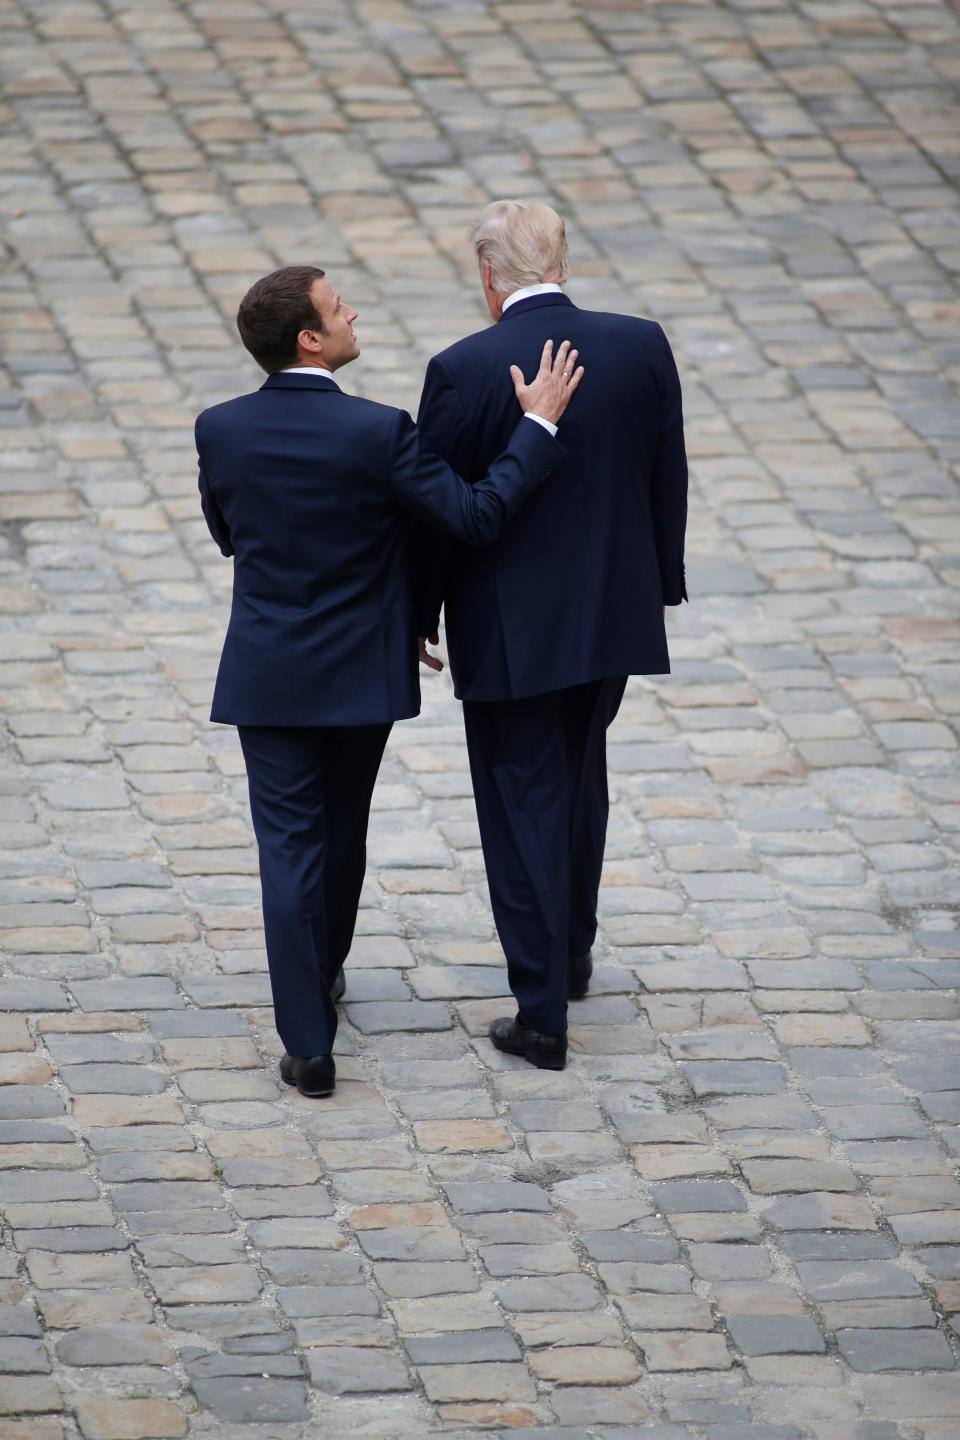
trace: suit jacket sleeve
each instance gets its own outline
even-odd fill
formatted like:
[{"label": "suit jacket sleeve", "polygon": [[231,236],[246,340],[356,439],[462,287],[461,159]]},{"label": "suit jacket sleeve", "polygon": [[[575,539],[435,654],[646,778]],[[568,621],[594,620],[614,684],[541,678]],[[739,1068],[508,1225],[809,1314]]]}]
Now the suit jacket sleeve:
[{"label": "suit jacket sleeve", "polygon": [[662,363],[659,376],[660,394],[660,430],[652,487],[652,508],[655,539],[665,604],[675,605],[688,598],[685,581],[684,558],[688,476],[683,430],[681,387],[676,365],[666,336],[658,325],[658,335],[662,350]]},{"label": "suit jacket sleeve", "polygon": [[459,392],[445,365],[435,357],[428,364],[418,412],[417,425],[423,445],[443,458],[460,475],[471,480],[475,465],[475,453],[472,434],[467,424]]},{"label": "suit jacket sleeve", "polygon": [[202,414],[197,420],[195,426],[195,438],[198,455],[199,471],[198,480],[202,510],[211,534],[224,556],[232,556],[234,552],[227,525],[214,495],[204,461],[201,431]]},{"label": "suit jacket sleeve", "polygon": [[[458,392],[445,367],[435,358],[428,363],[417,418],[417,423],[422,445],[445,459],[460,476],[471,478],[474,458]],[[453,539],[420,520],[412,526],[410,546],[417,634],[430,635],[437,631],[456,545]]]},{"label": "suit jacket sleeve", "polygon": [[494,542],[529,495],[566,454],[563,446],[540,425],[521,418],[506,449],[491,465],[486,475],[470,486],[441,458],[425,448],[416,427],[406,412],[398,412],[391,440],[390,479],[397,501],[421,521],[427,521],[448,535],[477,546]]}]

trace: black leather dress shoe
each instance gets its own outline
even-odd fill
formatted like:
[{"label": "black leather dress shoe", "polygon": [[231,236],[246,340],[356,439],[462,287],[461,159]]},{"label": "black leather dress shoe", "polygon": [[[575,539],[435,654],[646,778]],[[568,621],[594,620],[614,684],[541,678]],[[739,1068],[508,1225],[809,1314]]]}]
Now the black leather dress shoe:
[{"label": "black leather dress shoe", "polygon": [[284,1054],[279,1063],[280,1076],[287,1085],[295,1086],[303,1096],[310,1098],[319,1098],[331,1094],[335,1087],[335,1065],[332,1055],[324,1054],[308,1057],[298,1057]]},{"label": "black leather dress shoe", "polygon": [[332,1002],[336,1003],[344,996],[346,986],[345,974],[342,965],[337,972],[330,987],[330,997]]},{"label": "black leather dress shoe", "polygon": [[588,950],[585,954],[570,957],[568,964],[568,998],[576,1000],[586,996],[593,971],[592,953]]},{"label": "black leather dress shoe", "polygon": [[565,1068],[567,1048],[567,1034],[557,1035],[543,1034],[523,1024],[518,1015],[515,1019],[504,1017],[493,1022],[489,1029],[489,1037],[497,1049],[506,1053],[521,1056],[536,1067],[559,1071]]}]

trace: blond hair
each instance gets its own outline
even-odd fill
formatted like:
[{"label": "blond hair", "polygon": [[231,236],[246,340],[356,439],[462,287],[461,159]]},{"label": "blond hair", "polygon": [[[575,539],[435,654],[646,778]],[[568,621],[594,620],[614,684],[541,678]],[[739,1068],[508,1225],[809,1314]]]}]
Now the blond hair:
[{"label": "blond hair", "polygon": [[490,264],[493,288],[500,293],[509,293],[527,286],[544,282],[562,283],[568,277],[567,244],[563,220],[551,207],[539,201],[501,200],[488,205],[470,229],[469,238],[476,250],[479,264]]}]

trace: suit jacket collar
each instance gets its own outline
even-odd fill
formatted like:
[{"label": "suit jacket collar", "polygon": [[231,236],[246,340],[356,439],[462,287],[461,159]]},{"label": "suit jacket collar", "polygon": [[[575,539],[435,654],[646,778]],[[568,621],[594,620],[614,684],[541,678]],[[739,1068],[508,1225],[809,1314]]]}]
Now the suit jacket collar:
[{"label": "suit jacket collar", "polygon": [[551,292],[515,301],[501,316],[498,324],[509,322],[513,317],[527,313],[533,310],[550,306],[559,307],[576,308],[568,296],[561,293]]},{"label": "suit jacket collar", "polygon": [[298,374],[293,371],[285,371],[269,375],[260,389],[273,388],[285,388],[299,390],[326,390],[342,393],[335,381],[325,376],[309,374]]}]

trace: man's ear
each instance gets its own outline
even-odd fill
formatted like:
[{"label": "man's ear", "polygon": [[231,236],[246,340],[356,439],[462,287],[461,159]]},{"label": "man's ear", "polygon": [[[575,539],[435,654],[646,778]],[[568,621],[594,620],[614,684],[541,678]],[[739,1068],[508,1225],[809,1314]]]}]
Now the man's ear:
[{"label": "man's ear", "polygon": [[308,356],[313,363],[317,363],[318,359],[322,358],[323,348],[323,337],[319,331],[308,329],[302,329],[297,336],[298,353]]},{"label": "man's ear", "polygon": [[498,320],[502,313],[502,301],[494,287],[492,276],[492,268],[489,262],[482,262],[480,266],[481,283],[489,314],[494,321]]}]

